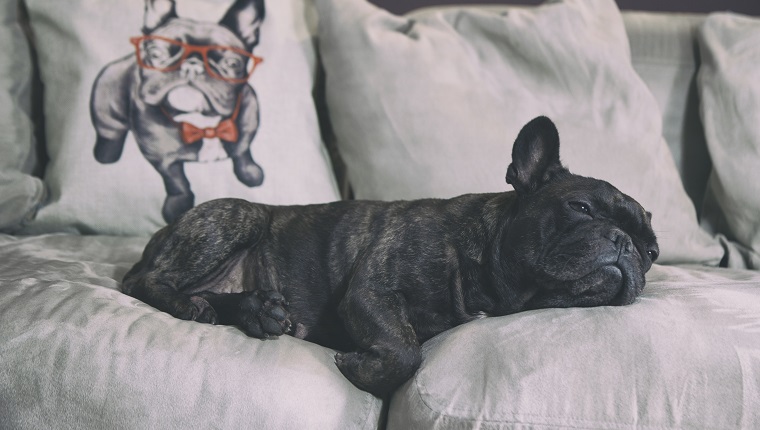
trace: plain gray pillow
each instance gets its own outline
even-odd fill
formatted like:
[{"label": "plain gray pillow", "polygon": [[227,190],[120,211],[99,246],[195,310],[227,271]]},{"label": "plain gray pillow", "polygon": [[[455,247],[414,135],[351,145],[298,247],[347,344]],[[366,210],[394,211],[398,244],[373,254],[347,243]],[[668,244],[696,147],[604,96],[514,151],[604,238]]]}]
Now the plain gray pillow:
[{"label": "plain gray pillow", "polygon": [[684,190],[671,155],[662,136],[661,115],[655,99],[632,67],[628,41],[620,12],[612,0],[572,0],[553,2],[537,8],[518,8],[503,14],[474,8],[451,8],[405,18],[393,15],[362,0],[316,0],[320,19],[319,46],[327,77],[327,101],[338,144],[357,198],[386,200],[454,196],[462,193],[503,191],[507,189],[504,179],[513,141],[522,126],[537,115],[547,115],[559,125],[562,159],[574,173],[603,178],[633,197],[654,214],[653,223],[662,250],[660,262],[718,264],[724,252],[719,244],[698,227],[694,206]]},{"label": "plain gray pillow", "polygon": [[713,166],[704,203],[702,224],[709,230],[725,235],[729,254],[727,265],[760,269],[760,20],[728,13],[710,15],[699,30],[698,38],[702,60],[698,81],[701,98],[701,113]]},{"label": "plain gray pillow", "polygon": [[12,233],[33,217],[46,194],[42,181],[31,174],[36,164],[36,154],[31,115],[31,90],[33,75],[31,51],[26,37],[19,23],[19,2],[15,0],[6,0],[0,7],[0,131],[0,219],[0,231]]}]

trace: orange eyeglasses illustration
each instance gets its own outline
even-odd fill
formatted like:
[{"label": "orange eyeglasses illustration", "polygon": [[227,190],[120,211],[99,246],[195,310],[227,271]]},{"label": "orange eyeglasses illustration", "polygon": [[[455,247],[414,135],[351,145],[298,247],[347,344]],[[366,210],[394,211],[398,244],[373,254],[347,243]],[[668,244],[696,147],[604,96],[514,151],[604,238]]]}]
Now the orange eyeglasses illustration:
[{"label": "orange eyeglasses illustration", "polygon": [[170,72],[179,69],[192,53],[196,53],[201,56],[206,72],[214,78],[231,83],[246,83],[263,59],[239,48],[228,46],[209,45],[199,46],[160,36],[152,36],[130,37],[131,44],[135,47],[137,62],[141,68],[163,72]]}]

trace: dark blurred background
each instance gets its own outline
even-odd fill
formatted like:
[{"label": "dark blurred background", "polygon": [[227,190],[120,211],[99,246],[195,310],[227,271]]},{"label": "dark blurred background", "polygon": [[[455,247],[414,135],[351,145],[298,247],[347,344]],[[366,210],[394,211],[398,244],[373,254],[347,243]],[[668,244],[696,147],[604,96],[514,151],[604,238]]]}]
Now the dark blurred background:
[{"label": "dark blurred background", "polygon": [[[717,11],[731,11],[751,15],[760,15],[760,0],[616,0],[619,7],[626,10],[657,11],[684,12],[697,12],[701,13]],[[427,6],[453,4],[515,4],[532,5],[539,4],[543,0],[372,0],[370,1],[392,12],[399,14],[418,8]]]}]

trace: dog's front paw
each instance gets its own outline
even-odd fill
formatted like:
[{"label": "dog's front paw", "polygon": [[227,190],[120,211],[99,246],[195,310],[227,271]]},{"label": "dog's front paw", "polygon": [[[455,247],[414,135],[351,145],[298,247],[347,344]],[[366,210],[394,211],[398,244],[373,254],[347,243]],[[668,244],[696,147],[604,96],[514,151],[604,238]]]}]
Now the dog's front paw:
[{"label": "dog's front paw", "polygon": [[287,308],[287,302],[280,292],[259,290],[250,293],[244,297],[240,304],[241,309],[240,320],[240,325],[248,335],[254,337],[262,339],[275,338],[290,331],[291,325]]},{"label": "dog's front paw", "polygon": [[217,315],[215,309],[203,298],[196,296],[192,296],[188,297],[182,297],[182,299],[175,302],[173,311],[171,312],[173,316],[185,320],[189,320],[204,323],[213,324],[217,324]]}]

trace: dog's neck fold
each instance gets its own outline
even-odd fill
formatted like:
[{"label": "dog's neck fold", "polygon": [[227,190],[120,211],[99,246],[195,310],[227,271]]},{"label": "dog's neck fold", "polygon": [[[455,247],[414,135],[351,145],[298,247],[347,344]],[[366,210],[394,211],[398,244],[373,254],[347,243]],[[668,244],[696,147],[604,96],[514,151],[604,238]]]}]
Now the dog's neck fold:
[{"label": "dog's neck fold", "polygon": [[509,266],[505,253],[508,248],[504,242],[507,229],[513,216],[517,209],[518,199],[515,192],[507,192],[494,195],[482,209],[481,221],[478,229],[461,232],[465,236],[471,238],[478,235],[481,239],[476,242],[485,244],[482,249],[470,250],[460,257],[461,293],[455,300],[455,307],[458,317],[465,322],[487,316],[497,316],[510,314],[522,310],[534,293],[528,293],[529,289],[521,288],[520,268]]}]

